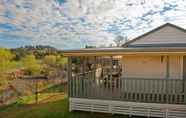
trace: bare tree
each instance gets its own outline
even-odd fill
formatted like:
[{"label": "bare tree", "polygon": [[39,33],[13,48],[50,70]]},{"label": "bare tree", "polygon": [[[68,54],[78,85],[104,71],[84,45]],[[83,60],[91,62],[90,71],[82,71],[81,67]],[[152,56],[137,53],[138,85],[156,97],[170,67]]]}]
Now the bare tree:
[{"label": "bare tree", "polygon": [[125,37],[121,36],[117,36],[114,41],[114,43],[115,43],[117,47],[119,47],[123,44],[128,40],[128,37],[126,35]]}]

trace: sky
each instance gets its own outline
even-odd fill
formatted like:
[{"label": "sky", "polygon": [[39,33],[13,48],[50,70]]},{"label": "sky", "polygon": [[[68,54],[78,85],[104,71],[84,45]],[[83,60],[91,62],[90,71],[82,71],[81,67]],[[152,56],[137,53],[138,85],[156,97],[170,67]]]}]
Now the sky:
[{"label": "sky", "polygon": [[186,0],[0,0],[0,47],[13,48],[28,45],[49,45],[59,49],[71,49],[82,48],[87,45],[92,46],[108,46],[114,43],[113,41],[119,36],[128,37],[128,39],[132,39],[161,25],[168,22],[179,26],[186,29]]}]

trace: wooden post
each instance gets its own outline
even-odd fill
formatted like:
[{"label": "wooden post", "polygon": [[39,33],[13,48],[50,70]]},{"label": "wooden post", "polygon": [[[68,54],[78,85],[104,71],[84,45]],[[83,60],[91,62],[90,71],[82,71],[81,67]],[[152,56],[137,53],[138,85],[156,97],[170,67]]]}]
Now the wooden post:
[{"label": "wooden post", "polygon": [[71,97],[72,95],[72,57],[68,57],[68,96]]},{"label": "wooden post", "polygon": [[111,92],[110,96],[111,94],[111,100],[112,98],[112,93],[113,95],[112,88],[112,77],[113,65],[113,57],[111,55],[110,60],[110,94]]},{"label": "wooden post", "polygon": [[86,57],[83,57],[83,71],[84,75],[83,73],[82,84],[82,94],[85,98],[86,94],[86,90],[85,85],[87,75],[86,70]]},{"label": "wooden post", "polygon": [[94,69],[94,81],[96,78],[96,72],[97,66],[96,68],[97,64],[97,57],[95,55],[94,60],[94,67],[93,65]]},{"label": "wooden post", "polygon": [[38,82],[39,81],[35,80],[35,103],[38,104]]},{"label": "wooden post", "polygon": [[184,89],[184,104],[186,104],[186,80],[183,80],[184,86],[183,85]]},{"label": "wooden post", "polygon": [[94,67],[93,65],[94,69],[93,67],[94,75],[94,80],[93,81],[95,89],[94,87],[93,89],[93,97],[97,98],[98,96],[97,97],[98,93],[97,82],[96,74],[97,64],[97,58],[98,57],[94,56]]},{"label": "wooden post", "polygon": [[167,56],[166,59],[166,80],[167,78],[166,83],[166,103],[169,103],[169,87],[168,89],[169,85],[168,87],[169,83],[169,80],[167,79],[170,79],[170,63],[169,56]]},{"label": "wooden post", "polygon": [[182,73],[181,71],[182,76],[183,90],[184,102],[183,100],[184,104],[186,104],[186,84],[185,71],[184,72],[185,68],[184,70],[185,65],[184,67],[185,63],[185,56],[182,56],[181,59],[181,69]]},{"label": "wooden post", "polygon": [[83,63],[82,67],[83,66],[82,68],[84,69],[82,69],[84,74],[86,71],[86,57],[82,57],[82,62],[83,60],[82,64]]},{"label": "wooden post", "polygon": [[169,79],[170,77],[170,61],[169,56],[167,56],[166,65],[166,79]]},{"label": "wooden post", "polygon": [[102,72],[101,73],[100,84],[101,82],[100,87],[100,96],[103,98],[102,96],[105,96],[103,95],[104,91],[103,93],[104,87],[103,83],[104,85],[104,74],[103,76],[104,70],[103,61],[103,57],[100,57],[100,63],[102,71],[101,69]]}]

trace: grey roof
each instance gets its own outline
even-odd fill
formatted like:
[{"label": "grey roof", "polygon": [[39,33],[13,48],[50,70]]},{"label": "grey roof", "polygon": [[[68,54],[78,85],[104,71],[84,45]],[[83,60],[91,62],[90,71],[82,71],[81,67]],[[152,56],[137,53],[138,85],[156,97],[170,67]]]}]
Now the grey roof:
[{"label": "grey roof", "polygon": [[186,33],[186,29],[180,27],[170,23],[165,23],[167,24],[164,24],[146,33],[144,33],[144,34],[137,37],[123,44],[122,47],[144,47],[142,46],[147,47],[152,47],[150,46],[160,47],[181,47],[179,46],[184,47],[182,46],[186,44],[175,44],[177,43],[173,44],[174,43],[170,44],[166,43],[168,44],[161,44],[153,45],[155,44],[151,45],[152,44],[145,45],[147,44],[141,45],[135,45],[137,46],[133,45],[135,46],[129,45],[132,43],[136,41],[141,39],[141,38],[146,36],[154,32],[167,26],[170,26],[175,28],[185,33]]}]

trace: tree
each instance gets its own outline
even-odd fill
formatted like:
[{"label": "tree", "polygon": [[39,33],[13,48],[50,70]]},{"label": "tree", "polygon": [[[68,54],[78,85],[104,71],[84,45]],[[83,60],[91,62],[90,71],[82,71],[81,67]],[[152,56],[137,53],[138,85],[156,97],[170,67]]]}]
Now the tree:
[{"label": "tree", "polygon": [[4,60],[8,60],[12,59],[14,55],[9,51],[11,50],[5,49],[0,49],[0,58],[1,56],[0,61]]},{"label": "tree", "polygon": [[10,69],[13,68],[13,67],[15,63],[14,64],[12,60],[14,56],[8,49],[0,49],[0,73],[4,73]]},{"label": "tree", "polygon": [[7,84],[7,80],[8,76],[7,76],[10,71],[11,73],[11,69],[12,70],[16,67],[16,63],[13,61],[14,55],[9,51],[11,50],[5,49],[0,49],[0,86],[3,85]]},{"label": "tree", "polygon": [[114,41],[117,47],[119,47],[123,45],[128,39],[127,37],[119,36],[118,35]]},{"label": "tree", "polygon": [[21,61],[22,61],[23,65],[23,66],[25,69],[28,75],[37,75],[41,73],[41,67],[38,63],[34,55],[30,54],[31,55],[25,55],[27,56],[23,57]]},{"label": "tree", "polygon": [[66,65],[68,63],[68,59],[66,57],[60,56],[57,58],[57,65],[62,66]]},{"label": "tree", "polygon": [[57,57],[54,55],[49,55],[45,56],[43,61],[44,61],[45,64],[52,66],[56,65],[56,63]]}]

